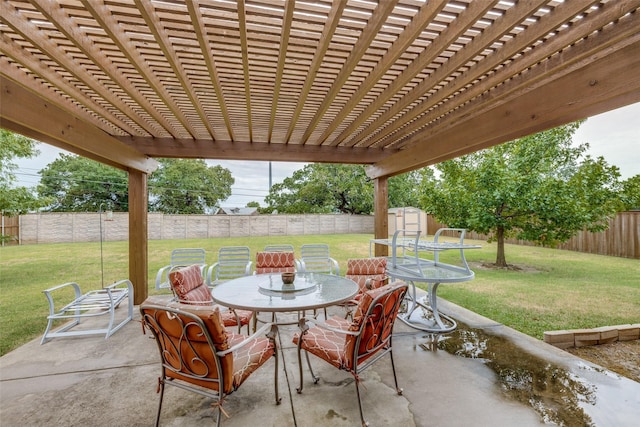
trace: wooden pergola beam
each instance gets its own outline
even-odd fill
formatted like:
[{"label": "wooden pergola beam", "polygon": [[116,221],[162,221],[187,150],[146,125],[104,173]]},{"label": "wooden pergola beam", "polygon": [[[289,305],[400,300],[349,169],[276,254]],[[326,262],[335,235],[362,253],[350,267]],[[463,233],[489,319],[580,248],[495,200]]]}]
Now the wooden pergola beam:
[{"label": "wooden pergola beam", "polygon": [[326,163],[371,164],[380,161],[392,151],[375,148],[355,148],[292,144],[256,144],[248,142],[212,141],[206,140],[148,138],[135,137],[131,138],[120,138],[120,140],[137,150],[151,157],[162,158],[207,158],[225,160],[274,161],[308,162],[313,158],[313,162]]},{"label": "wooden pergola beam", "polygon": [[0,116],[2,127],[21,133],[38,140],[75,153],[125,170],[133,169],[149,174],[159,166],[157,161],[124,144],[100,129],[82,120],[59,107],[50,103],[24,87],[0,75],[0,82],[2,101],[0,105]]},{"label": "wooden pergola beam", "polygon": [[412,146],[367,168],[367,175],[372,178],[396,175],[447,160],[504,142],[628,105],[640,101],[640,73],[630,77],[630,70],[640,69],[640,41],[628,45],[609,55],[602,55],[578,69],[535,89],[513,96],[508,102],[500,103],[466,120],[462,119],[453,126],[444,127],[437,132],[417,136]]}]

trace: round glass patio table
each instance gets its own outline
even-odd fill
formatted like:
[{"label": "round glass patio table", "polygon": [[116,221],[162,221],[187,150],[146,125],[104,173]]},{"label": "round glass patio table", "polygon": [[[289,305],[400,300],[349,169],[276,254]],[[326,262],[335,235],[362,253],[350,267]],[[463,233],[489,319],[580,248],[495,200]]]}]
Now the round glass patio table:
[{"label": "round glass patio table", "polygon": [[295,280],[291,286],[284,285],[280,273],[245,276],[227,281],[216,286],[212,290],[212,298],[219,304],[232,308],[263,312],[286,312],[318,309],[338,304],[352,299],[358,293],[358,286],[354,281],[340,276],[315,273],[296,273]]}]

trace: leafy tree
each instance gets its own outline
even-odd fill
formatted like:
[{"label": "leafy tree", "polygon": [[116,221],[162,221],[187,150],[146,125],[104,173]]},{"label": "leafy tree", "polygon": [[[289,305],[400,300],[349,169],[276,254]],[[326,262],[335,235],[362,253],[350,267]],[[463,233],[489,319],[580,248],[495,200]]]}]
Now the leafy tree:
[{"label": "leafy tree", "polygon": [[171,214],[202,214],[215,207],[219,206],[219,202],[228,198],[231,194],[231,190],[234,180],[229,170],[220,166],[208,166],[204,160],[182,159],[160,159],[160,168],[151,175],[149,186],[149,192],[153,200],[150,206],[150,210],[159,211]]},{"label": "leafy tree", "polygon": [[16,158],[29,158],[38,155],[37,142],[31,139],[4,129],[0,129],[0,211],[6,215],[14,215],[23,213],[40,207],[42,203],[27,187],[14,187],[16,180],[15,172],[17,168],[17,164],[12,161]]},{"label": "leafy tree", "polygon": [[420,195],[420,184],[423,174],[428,172],[424,172],[419,170],[415,170],[404,174],[391,177],[388,182],[388,203],[390,208],[411,206],[416,207],[419,205]]},{"label": "leafy tree", "polygon": [[[80,156],[61,154],[59,158],[47,166],[41,173],[41,180],[38,190],[41,195],[51,197],[54,201],[49,205],[48,210],[77,212],[86,211],[96,211],[101,208],[116,211],[128,211],[128,180],[126,172]],[[149,181],[149,192],[153,201],[150,205],[150,209],[167,213],[203,213],[207,207],[215,206],[220,198],[227,198],[230,194],[230,187],[233,182],[229,170],[218,167],[209,167],[201,160],[163,159],[161,163],[161,168],[152,175]]]},{"label": "leafy tree", "polygon": [[621,210],[625,211],[636,210],[640,210],[640,173],[622,182],[621,198],[622,206]]},{"label": "leafy tree", "polygon": [[251,201],[246,204],[246,207],[252,207],[259,208],[260,206],[259,202],[255,201]]},{"label": "leafy tree", "polygon": [[[265,200],[269,207],[260,211],[267,212],[275,210],[282,213],[327,213],[370,214],[373,209],[373,183],[366,175],[364,166],[360,165],[328,164],[306,164],[303,169],[295,171],[291,177],[286,178],[282,183],[274,184]],[[416,173],[410,173],[394,177],[389,180],[390,207],[403,206],[414,206],[418,200],[417,192],[420,175]]]},{"label": "leafy tree", "polygon": [[81,156],[69,154],[60,154],[60,156],[41,171],[41,179],[38,188],[39,195],[53,198],[47,210],[62,212],[85,212],[106,209],[123,212],[128,211],[128,180],[126,172]]},{"label": "leafy tree", "polygon": [[363,167],[348,165],[315,163],[306,165],[301,169],[294,172],[292,176],[284,179],[282,183],[273,184],[265,200],[270,209],[283,213],[348,213],[353,214],[370,213],[373,206],[372,185],[367,178]]},{"label": "leafy tree", "polygon": [[504,249],[504,239],[511,236],[549,246],[565,241],[581,230],[600,231],[608,226],[607,221],[619,205],[618,168],[607,164],[602,157],[595,159],[585,155],[588,144],[572,147],[571,137],[582,122],[576,122],[439,164],[435,168],[441,173],[438,179],[426,177],[422,184],[422,200],[421,207],[449,226],[465,228],[490,235],[489,241],[497,240],[496,266],[507,267]]}]

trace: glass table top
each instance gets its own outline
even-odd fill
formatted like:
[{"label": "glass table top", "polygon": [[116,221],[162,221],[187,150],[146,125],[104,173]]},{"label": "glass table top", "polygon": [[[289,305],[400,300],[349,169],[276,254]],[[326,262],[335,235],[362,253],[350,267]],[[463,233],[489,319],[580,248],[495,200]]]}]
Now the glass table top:
[{"label": "glass table top", "polygon": [[467,268],[441,263],[436,263],[431,260],[418,259],[418,264],[414,257],[398,257],[394,259],[388,256],[387,274],[394,279],[409,281],[451,283],[468,281],[473,279],[475,275],[473,271]]},{"label": "glass table top", "polygon": [[219,304],[232,308],[259,311],[289,311],[308,310],[330,306],[346,301],[354,297],[358,291],[358,285],[351,280],[340,276],[315,273],[297,273],[292,288],[283,284],[280,273],[246,276],[231,280],[218,285],[212,289],[213,299]]}]

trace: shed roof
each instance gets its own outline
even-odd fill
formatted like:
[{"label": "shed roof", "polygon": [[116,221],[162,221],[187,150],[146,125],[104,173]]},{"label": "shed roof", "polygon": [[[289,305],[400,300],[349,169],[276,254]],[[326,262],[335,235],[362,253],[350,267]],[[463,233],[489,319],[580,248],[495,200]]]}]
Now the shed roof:
[{"label": "shed roof", "polygon": [[216,213],[216,214],[221,215],[257,215],[259,210],[255,207],[220,207]]}]

